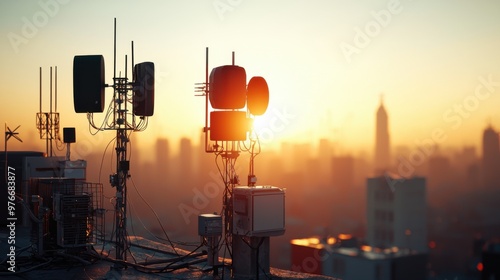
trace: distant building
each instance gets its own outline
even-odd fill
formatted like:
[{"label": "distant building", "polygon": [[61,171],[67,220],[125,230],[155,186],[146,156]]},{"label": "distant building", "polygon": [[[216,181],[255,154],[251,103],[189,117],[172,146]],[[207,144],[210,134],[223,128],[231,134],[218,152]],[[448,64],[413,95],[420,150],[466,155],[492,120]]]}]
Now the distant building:
[{"label": "distant building", "polygon": [[412,250],[419,252],[427,252],[427,227],[426,210],[427,206],[426,199],[426,181],[424,177],[404,178],[395,178],[387,174],[383,176],[367,179],[367,241],[369,246],[380,248],[388,248],[395,247]]},{"label": "distant building", "polygon": [[390,164],[390,142],[388,124],[388,116],[386,111],[384,107],[382,99],[381,100],[380,105],[377,111],[376,116],[376,125],[375,148],[375,156],[374,161],[375,167],[375,171],[378,172],[383,171],[381,172],[388,171]]},{"label": "distant building", "polygon": [[482,251],[482,262],[478,266],[478,268],[481,272],[481,280],[500,279],[500,242],[493,242],[487,246],[486,250]]},{"label": "distant building", "polygon": [[341,234],[337,238],[331,237],[324,240],[316,238],[295,239],[291,241],[292,263],[291,270],[335,277],[344,280],[355,280],[359,279],[368,280],[395,280],[399,279],[412,280],[419,280],[426,279],[426,269],[428,254],[398,249],[397,247],[382,249],[365,246],[359,246],[355,240],[349,235]]},{"label": "distant building", "polygon": [[335,194],[347,203],[351,203],[351,195],[353,194],[354,180],[354,158],[351,156],[336,156],[332,158],[331,169],[331,174],[332,186],[336,190]]},{"label": "distant building", "polygon": [[179,165],[180,170],[179,171],[188,176],[192,175],[193,169],[193,149],[192,144],[190,139],[185,137],[180,139],[179,154],[179,161],[180,167]]},{"label": "distant building", "polygon": [[443,205],[441,203],[446,203],[450,198],[450,192],[457,191],[457,185],[452,183],[452,179],[457,175],[453,173],[452,165],[449,158],[445,156],[441,155],[433,155],[428,158],[427,185],[427,191],[429,195],[429,204],[435,206]]},{"label": "distant building", "polygon": [[500,148],[499,135],[490,124],[484,131],[483,136],[482,149],[482,153],[483,187],[490,189],[495,188],[500,186]]},{"label": "distant building", "polygon": [[155,146],[155,161],[156,167],[158,170],[159,174],[166,174],[169,172],[170,164],[169,166],[170,160],[170,152],[168,139],[164,138],[157,138]]}]

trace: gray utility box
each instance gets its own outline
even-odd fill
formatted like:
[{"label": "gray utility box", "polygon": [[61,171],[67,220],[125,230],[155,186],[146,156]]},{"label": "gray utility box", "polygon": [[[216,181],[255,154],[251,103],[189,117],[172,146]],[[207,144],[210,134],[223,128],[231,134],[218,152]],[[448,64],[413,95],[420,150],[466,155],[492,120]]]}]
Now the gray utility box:
[{"label": "gray utility box", "polygon": [[272,186],[257,186],[253,187],[243,186],[233,188],[233,233],[242,236],[254,237],[276,236],[284,234],[285,230],[285,191],[279,188]]},{"label": "gray utility box", "polygon": [[221,215],[211,214],[200,214],[198,217],[198,235],[203,237],[220,236],[222,235],[222,219]]}]

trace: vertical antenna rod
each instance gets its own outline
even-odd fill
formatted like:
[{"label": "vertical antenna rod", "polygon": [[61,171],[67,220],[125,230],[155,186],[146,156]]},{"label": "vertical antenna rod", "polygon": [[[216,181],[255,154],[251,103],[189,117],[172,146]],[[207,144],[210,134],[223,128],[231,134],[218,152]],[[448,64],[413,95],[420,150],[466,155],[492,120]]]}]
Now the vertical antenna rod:
[{"label": "vertical antenna rod", "polygon": [[50,67],[50,111],[48,112],[52,113],[53,112],[52,109],[53,99],[52,95],[53,96],[52,92],[53,86],[52,82],[53,80],[53,76],[52,67]]},{"label": "vertical antenna rod", "polygon": [[132,81],[135,81],[134,70],[134,43],[135,42],[131,41],[131,58],[132,74]]},{"label": "vertical antenna rod", "polygon": [[209,49],[210,48],[206,47],[206,64],[205,68],[206,72],[205,75],[205,125],[204,129],[205,135],[205,151],[209,153],[208,144],[208,112],[209,92],[209,83],[208,79],[209,79],[208,73],[209,65]]},{"label": "vertical antenna rod", "polygon": [[57,66],[55,66],[55,112],[57,112]]},{"label": "vertical antenna rod", "polygon": [[[50,109],[48,117],[50,118],[50,123],[47,119],[47,141],[51,144],[49,145],[50,153],[50,157],[52,157],[52,130],[53,126],[52,119],[52,114],[53,110],[52,109],[53,99],[52,95],[53,97],[52,91],[53,87],[52,80],[53,82],[52,67],[50,67]],[[50,132],[49,130],[50,128]]]},{"label": "vertical antenna rod", "polygon": [[42,68],[41,66],[39,70],[40,74],[39,72],[40,79],[39,90],[40,95],[39,100],[40,98],[39,105],[39,112],[41,115],[42,109]]},{"label": "vertical antenna rod", "polygon": [[116,78],[116,18],[114,18],[114,67],[113,78]]}]

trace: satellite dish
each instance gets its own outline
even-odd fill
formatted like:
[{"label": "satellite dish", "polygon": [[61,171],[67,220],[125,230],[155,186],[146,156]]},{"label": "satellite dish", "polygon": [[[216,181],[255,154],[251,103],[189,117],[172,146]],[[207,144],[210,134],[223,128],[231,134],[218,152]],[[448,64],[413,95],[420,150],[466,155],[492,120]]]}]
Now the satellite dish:
[{"label": "satellite dish", "polygon": [[250,113],[255,116],[263,115],[267,109],[269,101],[269,91],[267,83],[264,77],[256,76],[251,78],[248,84],[247,91],[247,107]]}]

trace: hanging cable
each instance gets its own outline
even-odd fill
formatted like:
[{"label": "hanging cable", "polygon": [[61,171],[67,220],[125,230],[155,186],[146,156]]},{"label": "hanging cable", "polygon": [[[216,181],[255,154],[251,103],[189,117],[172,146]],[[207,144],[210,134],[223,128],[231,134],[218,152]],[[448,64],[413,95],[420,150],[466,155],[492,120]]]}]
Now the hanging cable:
[{"label": "hanging cable", "polygon": [[137,188],[132,178],[130,178],[135,190],[139,196],[143,201],[149,208],[151,210],[155,217],[162,230],[168,241],[170,245],[176,254],[177,255],[179,256],[179,253],[177,252],[175,247],[171,241],[156,212],[152,207],[144,198],[140,193]]}]

